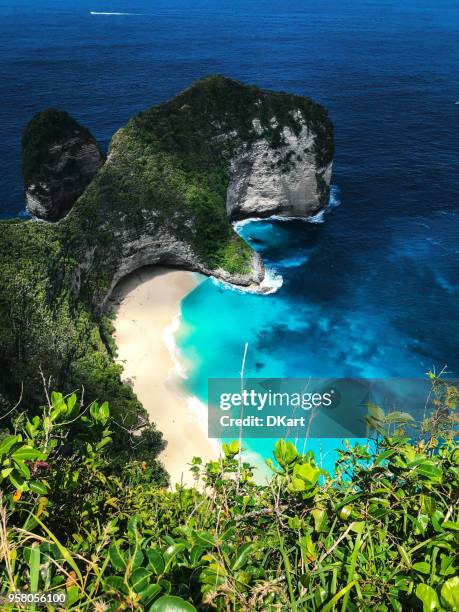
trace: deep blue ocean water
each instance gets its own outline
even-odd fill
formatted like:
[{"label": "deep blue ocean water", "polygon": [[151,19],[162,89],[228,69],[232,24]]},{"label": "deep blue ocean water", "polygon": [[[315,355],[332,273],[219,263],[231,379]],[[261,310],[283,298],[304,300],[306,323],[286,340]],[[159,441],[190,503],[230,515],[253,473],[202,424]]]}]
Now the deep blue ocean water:
[{"label": "deep blue ocean water", "polygon": [[[79,0],[71,4],[56,0],[0,0],[0,77],[1,81],[0,134],[2,177],[0,185],[0,214],[5,217],[21,214],[24,209],[20,171],[20,132],[34,112],[51,105],[67,110],[92,131],[105,147],[113,133],[137,111],[170,97],[196,79],[210,73],[221,73],[259,86],[309,95],[327,106],[335,126],[334,203],[320,223],[264,221],[242,227],[243,236],[261,251],[269,266],[283,277],[283,285],[276,293],[263,297],[227,290],[208,279],[184,300],[182,326],[177,337],[188,366],[188,391],[205,400],[208,376],[238,376],[245,342],[250,343],[245,373],[249,376],[423,376],[428,369],[447,367],[459,376],[459,353],[457,349],[459,258],[459,5],[456,0],[331,0],[325,3],[317,0],[155,0]],[[91,12],[128,13],[120,15],[96,15]]]}]

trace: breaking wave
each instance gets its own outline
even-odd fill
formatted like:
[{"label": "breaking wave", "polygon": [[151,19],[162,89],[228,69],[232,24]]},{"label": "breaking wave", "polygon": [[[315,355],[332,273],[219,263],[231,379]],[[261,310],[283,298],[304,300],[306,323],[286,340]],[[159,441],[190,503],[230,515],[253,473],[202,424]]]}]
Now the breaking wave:
[{"label": "breaking wave", "polygon": [[316,214],[308,217],[298,216],[290,216],[272,215],[268,217],[252,217],[242,220],[234,222],[233,227],[237,233],[246,225],[253,222],[272,221],[280,221],[284,222],[293,221],[299,221],[311,223],[323,223],[325,220],[325,215],[333,209],[339,206],[341,203],[339,196],[339,187],[336,185],[331,185],[330,190],[329,202],[325,208],[324,208]]},{"label": "breaking wave", "polygon": [[248,293],[268,295],[277,292],[279,288],[283,285],[283,277],[274,268],[266,267],[265,270],[265,276],[259,286],[247,287],[234,285],[223,280],[212,277],[211,278],[212,283],[218,286],[224,287],[225,289],[241,293]]}]

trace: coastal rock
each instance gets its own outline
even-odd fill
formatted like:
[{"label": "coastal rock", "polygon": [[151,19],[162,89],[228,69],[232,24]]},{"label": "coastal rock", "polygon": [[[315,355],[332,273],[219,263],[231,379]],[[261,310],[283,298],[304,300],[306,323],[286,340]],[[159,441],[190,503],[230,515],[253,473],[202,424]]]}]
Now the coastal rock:
[{"label": "coastal rock", "polygon": [[318,165],[316,153],[316,135],[308,126],[303,114],[298,111],[297,116],[301,127],[299,133],[295,133],[290,127],[283,128],[281,138],[283,143],[274,149],[268,140],[263,137],[263,131],[259,130],[260,138],[249,145],[244,145],[231,161],[229,185],[227,195],[227,210],[230,218],[237,219],[252,217],[266,217],[274,215],[289,217],[301,217],[313,215],[325,206],[328,200],[332,165],[331,161],[322,166]]},{"label": "coastal rock", "polygon": [[32,215],[43,220],[54,221],[64,217],[89,184],[105,160],[96,141],[89,131],[80,125],[66,113],[53,109],[47,109],[35,115],[25,129],[22,140],[23,148],[23,170],[27,208]]},{"label": "coastal rock", "polygon": [[61,223],[68,236],[78,236],[80,269],[75,272],[73,285],[78,288],[86,283],[85,294],[92,295],[95,304],[103,307],[117,282],[124,276],[143,266],[158,264],[196,271],[242,287],[263,290],[264,267],[260,257],[233,229],[232,221],[252,217],[313,215],[327,204],[333,153],[333,129],[325,108],[306,97],[264,90],[220,76],[212,76],[201,80],[171,100],[140,113],[114,135],[106,162],[69,214]]},{"label": "coastal rock", "polygon": [[104,307],[119,281],[133,272],[145,266],[155,265],[164,266],[197,272],[217,278],[223,281],[243,287],[259,287],[264,277],[265,272],[263,262],[258,253],[252,252],[250,262],[247,273],[230,273],[222,268],[211,270],[204,265],[189,246],[166,232],[159,232],[153,236],[146,234],[123,242],[123,249],[118,268],[114,272],[109,289],[100,296],[100,306]]}]

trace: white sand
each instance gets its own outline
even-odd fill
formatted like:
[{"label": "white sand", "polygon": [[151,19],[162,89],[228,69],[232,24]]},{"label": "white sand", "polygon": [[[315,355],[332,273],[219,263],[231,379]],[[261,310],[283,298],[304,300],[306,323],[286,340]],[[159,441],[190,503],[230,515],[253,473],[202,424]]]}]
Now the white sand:
[{"label": "white sand", "polygon": [[163,434],[168,446],[159,456],[170,476],[172,485],[182,482],[189,485],[193,481],[187,465],[195,455],[206,461],[217,458],[216,450],[198,423],[197,417],[188,409],[184,395],[180,389],[177,365],[164,341],[171,336],[171,328],[180,312],[180,302],[200,281],[200,277],[193,273],[156,267],[143,269],[123,280],[115,290],[114,301],[119,302],[114,335],[118,350],[118,361],[124,365],[123,379],[131,382],[138,398],[148,412],[150,419]]}]

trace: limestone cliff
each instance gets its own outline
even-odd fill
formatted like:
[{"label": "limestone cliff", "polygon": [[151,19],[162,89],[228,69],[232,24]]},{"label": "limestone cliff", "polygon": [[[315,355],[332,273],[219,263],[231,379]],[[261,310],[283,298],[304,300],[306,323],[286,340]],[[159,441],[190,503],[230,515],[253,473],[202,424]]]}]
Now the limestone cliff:
[{"label": "limestone cliff", "polygon": [[23,169],[27,206],[30,213],[36,217],[50,221],[56,221],[66,214],[94,177],[104,160],[98,144],[88,130],[80,125],[66,113],[53,109],[47,109],[35,115],[25,129],[22,140],[23,148]]},{"label": "limestone cliff", "polygon": [[[259,120],[253,119],[253,126],[259,138],[247,145],[243,145],[231,159],[230,180],[227,196],[227,211],[231,218],[279,216],[292,217],[310,216],[318,212],[328,201],[332,162],[330,158],[320,159],[320,143],[316,143],[320,137],[308,123],[305,113],[298,109],[291,110],[299,124],[296,130],[288,126],[283,127],[280,136],[280,143],[276,148],[272,146]],[[278,123],[277,118],[273,116],[270,123],[270,128]]]},{"label": "limestone cliff", "polygon": [[103,304],[121,277],[144,265],[157,264],[176,266],[214,276],[241,286],[259,285],[265,275],[261,259],[233,230],[230,220],[250,216],[266,216],[273,214],[304,216],[314,214],[327,203],[333,151],[332,128],[325,109],[307,98],[249,87],[227,78],[217,76],[203,79],[170,101],[140,113],[114,135],[106,162],[68,216],[60,224],[73,236],[78,236],[80,266],[75,273],[75,289],[79,291],[81,283],[90,282],[96,304]]}]

